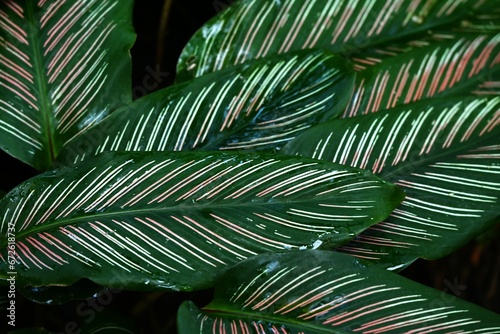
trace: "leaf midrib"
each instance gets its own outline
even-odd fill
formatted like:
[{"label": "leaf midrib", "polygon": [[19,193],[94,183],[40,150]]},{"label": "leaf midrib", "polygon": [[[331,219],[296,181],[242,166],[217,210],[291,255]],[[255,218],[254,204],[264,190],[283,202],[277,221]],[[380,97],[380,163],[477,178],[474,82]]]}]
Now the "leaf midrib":
[{"label": "leaf midrib", "polygon": [[[272,105],[275,101],[268,96],[265,103],[257,110],[255,110],[248,116],[243,113],[241,119],[233,126],[224,131],[219,131],[214,135],[215,139],[209,138],[204,144],[203,142],[195,149],[208,151],[220,149],[222,145],[228,146],[228,140],[230,139],[239,133],[255,125],[258,121],[258,119],[268,112],[272,112],[275,107]],[[351,78],[352,78],[352,86],[354,86],[354,73],[350,73],[339,66],[334,76],[328,84],[328,92],[332,90],[335,87],[339,87]],[[315,95],[317,100],[319,100],[318,96],[326,96],[330,95],[332,100],[336,100],[336,91],[331,94],[323,93]],[[329,57],[321,60],[322,63],[332,62],[332,59],[336,61],[336,57]],[[313,117],[318,118],[323,115],[318,113]],[[318,122],[314,119],[309,127]],[[287,110],[291,108],[285,108],[282,110]],[[243,77],[239,74],[242,79],[246,79]],[[330,108],[333,108],[334,102]],[[269,145],[267,142],[265,147]],[[333,71],[333,68],[329,69]]]},{"label": "leaf midrib", "polygon": [[351,333],[342,330],[338,330],[331,327],[329,328],[315,326],[308,322],[306,323],[298,321],[293,321],[296,319],[286,318],[272,317],[267,315],[261,314],[255,314],[250,312],[246,312],[233,310],[229,310],[225,311],[220,309],[211,309],[206,307],[201,310],[208,313],[212,316],[217,316],[222,318],[227,317],[241,318],[248,319],[255,319],[259,321],[267,321],[272,323],[287,324],[308,329],[327,334],[344,334]]},{"label": "leaf midrib", "polygon": [[39,94],[37,97],[39,101],[39,107],[41,108],[42,130],[45,134],[46,143],[48,147],[44,146],[46,151],[44,155],[45,161],[39,158],[40,165],[43,169],[47,169],[51,167],[56,155],[55,148],[55,141],[53,129],[55,121],[51,102],[48,95],[48,83],[47,76],[45,71],[41,47],[42,43],[39,35],[36,33],[40,31],[40,24],[36,19],[37,15],[34,14],[38,11],[35,10],[36,5],[34,1],[27,1],[27,19],[29,23],[28,34],[33,56],[35,74],[34,78]]},{"label": "leaf midrib", "polygon": [[[44,222],[38,226],[31,226],[23,231],[17,231],[16,239],[23,238],[31,234],[35,234],[41,231],[53,229],[61,226],[65,226],[82,222],[82,220],[91,220],[94,218],[100,218],[119,215],[129,215],[145,213],[170,212],[201,211],[205,209],[215,209],[235,207],[241,211],[244,207],[267,206],[281,206],[285,204],[312,203],[322,201],[319,199],[311,199],[307,201],[301,198],[297,200],[274,202],[269,202],[251,203],[245,202],[241,203],[225,203],[217,204],[209,203],[198,205],[194,207],[187,205],[182,205],[174,207],[156,208],[144,208],[136,210],[118,210],[111,212],[100,212],[77,217],[73,216],[67,219],[63,219]],[[381,188],[386,188],[386,196],[391,200],[387,205],[395,204],[398,198],[399,191],[397,191],[398,188],[391,184],[381,182]],[[8,240],[5,239],[0,241],[0,248],[4,248]],[[371,220],[369,223],[374,224],[375,220]],[[375,208],[378,213],[382,210]]]}]

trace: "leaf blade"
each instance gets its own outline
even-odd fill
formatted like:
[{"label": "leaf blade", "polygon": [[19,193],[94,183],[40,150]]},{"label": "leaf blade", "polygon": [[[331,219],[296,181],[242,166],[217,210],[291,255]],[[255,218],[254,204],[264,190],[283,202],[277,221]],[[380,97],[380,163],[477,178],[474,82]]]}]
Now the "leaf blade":
[{"label": "leaf blade", "polygon": [[477,35],[473,34],[446,42],[436,43],[389,58],[360,73],[357,77],[356,87],[351,100],[342,117],[346,118],[392,108],[396,106],[434,97],[455,96],[468,93],[476,86],[482,83],[487,75],[491,75],[500,71],[500,34],[492,35],[481,34]]},{"label": "leaf blade", "polygon": [[[346,55],[354,53],[361,48],[424,31],[467,17],[471,11],[479,10],[478,6],[487,4],[467,1],[458,4],[450,2],[414,1],[385,2],[381,1],[363,2],[334,0],[330,1],[310,1],[306,3],[295,1],[280,2],[271,0],[257,2],[244,0],[237,2],[204,25],[192,38],[182,52],[177,66],[178,77],[181,81],[208,73],[252,59],[304,49],[322,48]],[[255,18],[248,21],[248,17]]]},{"label": "leaf blade", "polygon": [[[100,120],[114,109],[131,101],[131,65],[129,51],[135,37],[131,23],[131,1],[123,2],[108,0],[101,2],[90,0],[71,3],[59,3],[52,1],[37,2],[30,0],[21,4],[11,1],[1,1],[2,18],[0,22],[0,56],[2,60],[0,64],[0,130],[2,134],[1,148],[15,157],[41,170],[49,169],[64,144],[74,136]],[[114,96],[113,100],[106,100],[105,96]]]},{"label": "leaf blade", "polygon": [[385,221],[373,226],[352,241],[342,246],[337,250],[375,261],[386,268],[399,269],[420,257],[434,259],[441,257],[458,248],[493,224],[500,213],[498,207],[500,184],[498,180],[498,124],[500,98],[471,98],[465,99],[432,100],[366,115],[325,123],[308,131],[284,148],[283,152],[289,154],[299,153],[303,155],[367,169],[402,187],[407,195],[404,201]]},{"label": "leaf blade", "polygon": [[453,296],[443,296],[443,292],[434,290],[382,269],[337,252],[310,250],[297,254],[261,254],[236,265],[217,283],[214,300],[200,311],[190,301],[182,304],[178,313],[179,333],[222,333],[231,329],[233,333],[248,333],[254,331],[258,333],[344,333],[361,332],[374,333],[388,331],[409,333],[427,330],[443,331],[452,330],[478,330],[495,332],[499,330],[498,323],[499,315],[458,299]]},{"label": "leaf blade", "polygon": [[208,286],[230,264],[266,250],[284,251],[294,248],[315,248],[344,242],[390,212],[402,200],[402,192],[397,188],[364,171],[308,159],[214,152],[143,153],[108,153],[74,167],[69,167],[43,174],[21,185],[7,195],[0,204],[2,215],[1,266],[7,270],[7,227],[16,226],[16,237],[18,284],[31,285],[73,284],[77,279],[88,278],[100,285],[126,287],[133,289],[173,289],[190,290]]},{"label": "leaf blade", "polygon": [[302,131],[317,123],[336,116],[345,108],[354,82],[354,75],[345,65],[344,60],[328,52],[317,51],[313,52],[299,52],[270,59],[262,59],[198,78],[194,80],[167,88],[142,98],[114,113],[91,129],[69,143],[58,160],[65,164],[70,164],[89,156],[108,151],[152,151],[211,150],[277,150]]}]

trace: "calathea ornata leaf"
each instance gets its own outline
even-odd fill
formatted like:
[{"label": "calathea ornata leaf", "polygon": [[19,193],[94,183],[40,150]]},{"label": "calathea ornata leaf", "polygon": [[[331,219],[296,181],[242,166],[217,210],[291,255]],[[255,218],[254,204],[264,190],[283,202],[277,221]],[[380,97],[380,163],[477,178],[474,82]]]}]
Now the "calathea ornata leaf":
[{"label": "calathea ornata leaf", "polygon": [[492,2],[483,7],[482,11],[465,20],[463,20],[449,28],[453,33],[498,33],[500,30],[500,1],[496,0]]},{"label": "calathea ornata leaf", "polygon": [[496,96],[500,96],[500,72],[488,73],[490,74],[485,75],[484,80],[478,86],[473,89],[471,93],[478,96],[490,96],[488,97]]},{"label": "calathea ornata leaf", "polygon": [[[139,329],[137,324],[132,319],[127,317],[115,310],[109,307],[104,309],[100,312],[96,312],[91,322],[88,317],[84,320],[80,319],[76,319],[81,325],[79,328],[81,333],[90,334],[100,334],[104,333],[115,334],[135,334],[143,332],[144,330]],[[97,296],[97,301],[100,299]]]},{"label": "calathea ornata leaf", "polygon": [[372,114],[328,122],[315,127],[301,135],[284,148],[284,153],[301,155],[367,169],[400,186],[405,190],[406,198],[398,208],[384,221],[371,227],[349,243],[341,246],[339,250],[375,261],[387,268],[399,269],[419,257],[434,259],[447,255],[488,228],[500,214],[499,204],[500,190],[500,96],[491,99],[470,97],[465,99],[435,99]]},{"label": "calathea ornata leaf", "polygon": [[468,93],[475,87],[484,81],[487,76],[500,71],[500,34],[492,35],[483,34],[479,35],[467,34],[461,38],[442,43],[433,43],[426,47],[415,49],[396,56],[388,58],[358,74],[356,80],[356,87],[349,105],[344,112],[343,117],[350,117],[382,110],[432,97],[457,95]]},{"label": "calathea ornata leaf", "polygon": [[301,52],[250,62],[164,89],[146,96],[119,110],[69,143],[58,160],[65,164],[70,164],[96,154],[106,151],[175,151],[199,149],[210,150],[220,149],[224,150],[247,149],[261,150],[280,147],[313,124],[335,117],[345,109],[354,84],[354,74],[345,66],[345,60],[329,52],[316,51],[312,52]]},{"label": "calathea ornata leaf", "polygon": [[86,279],[78,280],[75,284],[68,286],[17,286],[16,291],[24,297],[38,304],[57,305],[65,304],[72,301],[79,300],[86,300],[100,294],[108,292],[109,289],[94,283]]},{"label": "calathea ornata leaf", "polygon": [[[496,6],[487,6],[483,9],[484,13],[479,12],[468,18],[427,32],[415,35],[410,38],[372,46],[361,50],[349,58],[353,63],[353,68],[357,71],[362,71],[387,59],[409,51],[413,49],[418,49],[424,47],[429,47],[430,43],[435,45],[433,47],[440,46],[435,43],[445,43],[449,44],[453,41],[457,42],[461,39],[465,38],[469,40],[485,34],[496,34],[500,32],[500,2],[497,2]],[[481,75],[490,74],[487,72]],[[389,64],[388,60],[385,64]]]},{"label": "calathea ornata leaf", "polygon": [[131,101],[131,64],[129,52],[135,37],[132,26],[132,1],[105,0],[49,1],[28,0],[24,1],[2,0],[0,4],[0,148],[31,166],[42,170],[49,169],[64,144],[74,136],[102,119],[114,109]]},{"label": "calathea ornata leaf", "polygon": [[[416,49],[426,48],[427,50],[442,47],[444,43],[450,45],[452,40],[455,43],[465,38],[470,39],[476,38],[488,33],[494,33],[487,30],[481,33],[475,32],[458,32],[448,29],[443,30],[438,30],[426,35],[417,35],[414,39],[379,45],[365,49],[350,57],[349,60],[352,61],[352,68],[358,72],[362,72],[373,66],[383,62],[390,65],[391,60],[389,59],[404,53],[412,51]],[[367,78],[361,74],[358,82],[364,78],[365,82]],[[482,80],[476,77],[472,80],[476,82]],[[500,32],[500,28],[494,31],[496,33]],[[367,72],[369,76],[373,76],[373,73]],[[486,74],[483,71],[482,75]]]},{"label": "calathea ornata leaf", "polygon": [[[351,239],[372,224],[385,218],[402,200],[403,194],[401,190],[366,171],[308,158],[216,152],[148,152],[122,153],[113,152],[100,155],[75,166],[46,172],[23,183],[7,194],[0,203],[1,228],[0,251],[1,279],[6,280],[6,272],[17,271],[16,284],[22,286],[69,285],[84,277],[104,286],[134,289],[160,289],[189,290],[207,287],[231,264],[265,251],[283,251],[300,248],[332,247]],[[9,237],[15,237],[16,256],[14,265],[8,251]]]},{"label": "calathea ornata leaf", "polygon": [[315,334],[340,333],[500,333],[500,315],[459,299],[452,295],[433,289],[344,254],[322,250],[308,250],[299,254],[292,252],[277,254],[261,254],[241,262],[229,270],[216,284],[214,300],[200,311],[190,300],[183,303],[178,313],[178,330],[179,334],[230,333],[235,334],[258,333],[302,333]]},{"label": "calathea ornata leaf", "polygon": [[467,17],[475,10],[482,6],[487,6],[490,1],[483,2],[470,0],[460,1],[409,0],[393,1],[375,0],[371,1],[319,0],[306,1],[292,0],[279,1],[275,0],[241,0],[206,23],[191,39],[183,50],[178,63],[177,80],[181,81],[238,64],[252,59],[299,50],[317,48],[350,55],[368,46],[394,40],[441,26]]}]

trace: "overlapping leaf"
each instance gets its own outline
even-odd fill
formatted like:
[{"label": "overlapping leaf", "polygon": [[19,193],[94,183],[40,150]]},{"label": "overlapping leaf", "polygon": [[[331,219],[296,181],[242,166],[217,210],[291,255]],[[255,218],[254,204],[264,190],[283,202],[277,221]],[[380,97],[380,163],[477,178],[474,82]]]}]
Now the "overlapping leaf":
[{"label": "overlapping leaf", "polygon": [[289,0],[282,1],[272,0],[243,0],[237,2],[204,25],[190,40],[183,51],[178,62],[177,79],[184,80],[235,65],[252,59],[304,49],[322,48],[346,55],[350,55],[365,47],[393,40],[448,24],[467,17],[474,11],[498,2],[494,0],[486,1],[456,1],[410,0],[392,1],[376,0],[372,1],[316,0],[307,1]]},{"label": "overlapping leaf", "polygon": [[64,144],[78,133],[101,120],[114,109],[131,101],[131,64],[129,50],[134,40],[132,24],[132,1],[119,1],[115,0],[41,1],[30,0],[24,1],[1,0],[0,8],[0,148],[26,163],[39,169],[49,169]]},{"label": "overlapping leaf", "polygon": [[16,293],[31,301],[38,303],[36,304],[55,305],[60,305],[69,303],[76,300],[87,300],[98,295],[113,293],[107,288],[96,284],[86,279],[83,279],[69,286],[16,286]]},{"label": "overlapping leaf", "polygon": [[347,255],[329,251],[310,250],[299,253],[293,252],[282,254],[262,254],[242,262],[231,268],[217,284],[214,300],[200,311],[192,302],[185,302],[178,312],[178,329],[180,334],[225,333],[239,334],[254,333],[357,333],[430,333],[496,333],[500,332],[500,316],[494,313],[458,299],[458,298],[416,283],[395,274],[359,261]]},{"label": "overlapping leaf", "polygon": [[387,59],[412,50],[433,45],[432,47],[439,47],[444,42],[450,45],[452,40],[457,42],[464,38],[471,40],[478,37],[482,34],[491,35],[500,33],[500,1],[496,6],[492,5],[485,8],[483,13],[476,13],[472,16],[468,18],[440,28],[431,30],[425,33],[418,34],[407,39],[398,40],[393,42],[376,45],[363,49],[351,56],[350,59],[353,63],[353,68],[358,71],[362,71],[385,60],[386,64],[390,64]]},{"label": "overlapping leaf", "polygon": [[391,108],[402,104],[406,104],[428,98],[468,93],[475,87],[483,83],[488,76],[500,72],[500,34],[491,35],[483,34],[467,34],[460,38],[441,43],[433,43],[425,47],[407,52],[385,59],[377,64],[357,74],[356,87],[349,105],[344,112],[343,117],[351,117]]},{"label": "overlapping leaf", "polygon": [[406,199],[385,221],[371,227],[348,244],[341,246],[339,250],[361,257],[373,260],[388,268],[398,269],[419,257],[435,259],[450,253],[486,229],[500,214],[499,204],[500,190],[500,98],[471,98],[465,99],[433,100],[363,116],[327,122],[309,130],[284,147],[283,153],[302,155],[371,170],[382,177],[402,187],[406,193]]},{"label": "overlapping leaf", "polygon": [[[21,184],[0,201],[1,226],[0,256],[3,281],[7,272],[17,271],[16,284],[20,286],[69,285],[84,277],[104,286],[132,289],[159,289],[190,290],[209,286],[230,265],[261,252],[303,248],[332,247],[351,239],[372,224],[385,218],[403,198],[401,190],[366,171],[305,158],[214,152],[158,152],[118,153],[105,153],[78,165],[45,173]],[[7,250],[8,242],[15,233],[16,264],[12,266]]]},{"label": "overlapping leaf", "polygon": [[67,165],[104,151],[175,151],[199,149],[209,150],[220,149],[224,150],[249,149],[260,150],[280,147],[313,124],[332,118],[344,110],[353,87],[354,77],[343,59],[328,52],[316,51],[289,54],[271,59],[263,59],[204,76],[188,82],[170,87],[144,97],[117,111],[88,131],[71,141],[58,159]]}]

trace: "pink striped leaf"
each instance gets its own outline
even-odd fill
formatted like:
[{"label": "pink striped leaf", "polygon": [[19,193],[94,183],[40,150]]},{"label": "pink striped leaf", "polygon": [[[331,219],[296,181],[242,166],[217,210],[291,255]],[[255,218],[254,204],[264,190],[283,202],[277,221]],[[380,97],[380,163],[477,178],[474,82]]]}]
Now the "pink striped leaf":
[{"label": "pink striped leaf", "polygon": [[350,102],[342,117],[352,117],[363,114],[371,113],[428,98],[457,95],[468,93],[475,87],[484,82],[487,76],[500,72],[500,33],[495,35],[483,34],[468,34],[458,40],[454,39],[447,42],[433,43],[426,47],[409,51],[386,59],[358,74],[356,80],[356,87]]},{"label": "pink striped leaf", "polygon": [[494,73],[490,73],[485,76],[483,81],[476,87],[471,91],[471,94],[479,96],[489,97],[494,96],[500,96],[500,72],[496,72]]},{"label": "pink striped leaf", "polygon": [[[479,35],[484,35],[484,33],[480,34],[476,33],[458,33],[447,30],[433,32],[431,35],[421,36],[413,40],[404,41],[397,43],[391,43],[375,46],[373,48],[369,48],[352,56],[349,60],[352,64],[353,69],[358,72],[363,72],[359,75],[362,79],[365,69],[368,75],[373,75],[368,69],[373,66],[381,63],[388,64],[392,61],[394,61],[393,57],[419,49],[424,48],[428,49],[441,47],[443,43],[447,44],[451,44],[452,41],[457,42],[464,38],[470,39],[479,37]],[[496,33],[500,32],[500,28],[494,32]],[[477,82],[477,77],[473,79]],[[395,59],[398,61],[399,57]]]},{"label": "pink striped leaf", "polygon": [[183,302],[179,310],[177,320],[179,334],[214,334],[218,333],[245,334],[251,333],[266,334],[282,334],[301,333],[306,334],[347,333],[500,333],[500,315],[459,299],[455,296],[433,289],[344,254],[322,250],[309,250],[301,253],[293,252],[278,254],[262,254],[243,261],[232,268],[217,282],[214,300],[200,310],[190,301]]},{"label": "pink striped leaf", "polygon": [[9,334],[54,334],[54,332],[52,332],[42,327],[31,327],[25,328],[27,327],[23,328],[16,329],[9,331]]},{"label": "pink striped leaf", "polygon": [[372,260],[389,269],[399,269],[419,258],[435,259],[449,254],[484,231],[494,223],[500,215],[500,97],[488,98],[469,97],[460,99],[435,99],[372,114],[327,122],[310,129],[284,147],[283,152],[289,154],[297,154],[370,170],[405,189],[406,197],[399,207],[395,209],[387,219],[369,228],[356,238],[337,249],[359,257]]},{"label": "pink striped leaf", "polygon": [[[402,201],[403,193],[399,188],[366,171],[314,159],[286,156],[205,152],[165,152],[105,153],[72,167],[66,167],[41,174],[16,187],[0,201],[0,280],[6,280],[12,271],[17,271],[16,286],[66,286],[85,277],[105,287],[116,287],[132,290],[190,290],[208,287],[230,265],[261,252],[336,246],[344,243],[374,223],[384,219]],[[15,237],[15,248],[11,249],[10,239]]]},{"label": "pink striped leaf", "polygon": [[131,64],[129,50],[135,38],[132,26],[132,0],[94,0],[58,1],[52,0],[0,0],[0,148],[20,160],[40,170],[49,169],[64,144],[77,134],[85,130],[102,119],[114,109],[131,101]]},{"label": "pink striped leaf", "polygon": [[452,23],[471,16],[474,11],[479,11],[499,0],[478,1],[474,0],[455,1],[411,0],[387,1],[383,0],[363,1],[328,0],[312,0],[308,1],[290,0],[281,1],[275,0],[240,0],[205,24],[188,42],[179,59],[177,70],[177,80],[184,80],[257,58],[299,50],[316,48],[325,49],[348,56],[371,45],[385,43]]},{"label": "pink striped leaf", "polygon": [[354,82],[354,75],[341,58],[331,53],[319,51],[296,52],[277,57],[256,60],[215,73],[211,73],[187,82],[169,87],[141,98],[115,112],[95,126],[69,142],[57,160],[65,164],[70,164],[105,151],[173,151],[196,150],[251,150],[278,149],[301,132],[315,124],[338,116],[346,108]]},{"label": "pink striped leaf", "polygon": [[[387,59],[412,50],[427,47],[432,44],[436,47],[440,43],[452,41],[456,42],[463,38],[472,38],[471,35],[490,34],[496,34],[500,32],[500,1],[496,7],[489,7],[488,10],[482,13],[478,13],[473,16],[450,25],[431,30],[424,34],[419,34],[409,39],[395,41],[372,46],[364,49],[351,56],[349,60],[353,62],[353,68],[358,71],[362,71],[385,60],[387,64]],[[472,36],[474,38],[478,36]]]}]

